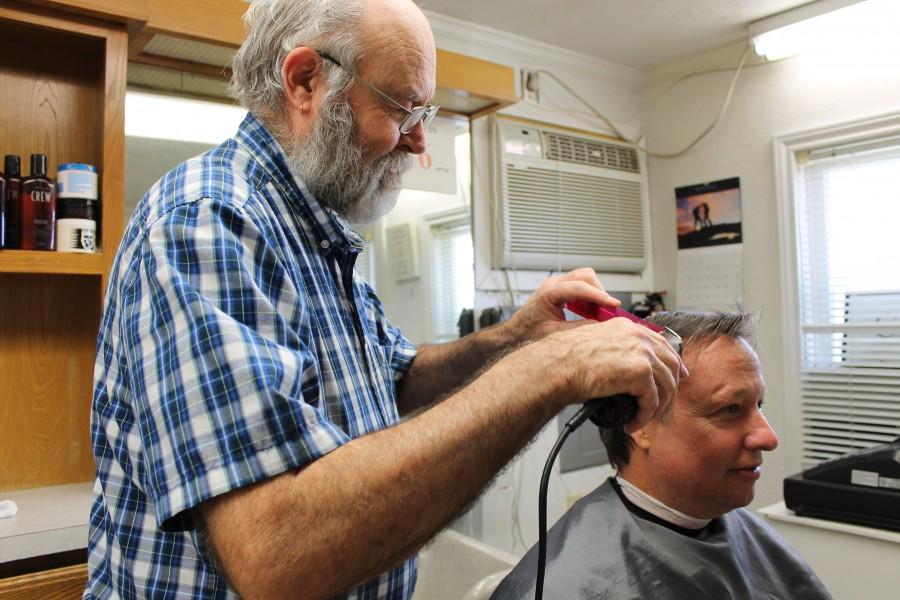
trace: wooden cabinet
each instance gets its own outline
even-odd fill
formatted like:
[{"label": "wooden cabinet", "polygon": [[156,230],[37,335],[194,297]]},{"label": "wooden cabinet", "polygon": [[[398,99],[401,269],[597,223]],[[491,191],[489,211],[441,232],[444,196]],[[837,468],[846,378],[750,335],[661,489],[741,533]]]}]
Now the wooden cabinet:
[{"label": "wooden cabinet", "polygon": [[0,465],[0,491],[88,481],[94,476],[89,436],[92,368],[101,308],[102,289],[123,228],[124,105],[127,34],[124,25],[105,23],[14,3],[0,3],[0,153],[21,155],[25,164],[32,153],[48,154],[51,177],[55,177],[57,163],[82,162],[96,165],[100,172],[100,252],[92,255],[64,254],[53,252],[0,250]]},{"label": "wooden cabinet", "polygon": [[[88,517],[83,501],[94,475],[89,431],[93,364],[104,289],[113,255],[122,236],[124,181],[124,104],[128,40],[126,24],[58,12],[54,9],[0,0],[0,154],[20,154],[26,172],[29,154],[46,153],[51,177],[55,177],[58,163],[81,162],[97,165],[100,175],[99,253],[86,255],[0,249],[0,499],[18,497],[39,498],[40,503],[21,501],[17,518],[0,520],[0,561],[10,561],[42,550],[45,539],[53,538],[48,526],[71,502],[54,494],[75,484],[82,502],[77,509],[82,528]],[[0,598],[79,598],[87,573],[83,565],[0,580]]]},{"label": "wooden cabinet", "polygon": [[[245,33],[242,17],[248,6],[246,0],[25,0],[31,3],[58,8],[74,14],[96,16],[128,24],[130,35],[129,60],[139,67],[133,75],[132,82],[139,86],[149,86],[159,91],[227,98],[224,81],[230,78],[231,53],[242,43]],[[442,107],[442,114],[466,115],[474,117],[493,112],[517,102],[514,68],[439,48],[437,52],[436,75],[437,90],[434,102]],[[183,74],[195,75],[207,83],[192,83],[190,77],[185,81]]]}]

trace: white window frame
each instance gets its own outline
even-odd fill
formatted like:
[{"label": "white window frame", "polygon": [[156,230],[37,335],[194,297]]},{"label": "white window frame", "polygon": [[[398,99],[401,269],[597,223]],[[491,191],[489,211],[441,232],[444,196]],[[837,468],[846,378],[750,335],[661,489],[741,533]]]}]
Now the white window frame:
[{"label": "white window frame", "polygon": [[[472,234],[472,222],[470,209],[466,204],[455,207],[431,212],[423,215],[428,232],[430,261],[430,276],[432,280],[429,285],[429,301],[432,312],[436,305],[435,291],[436,287],[433,279],[435,275],[434,262],[436,258],[434,250],[435,240],[434,233],[435,229],[451,224],[464,221],[468,224],[471,238]],[[430,340],[436,340],[438,333],[435,327],[435,318],[433,312],[429,317]],[[474,282],[474,267],[473,266],[472,276]]]},{"label": "white window frame", "polygon": [[797,153],[832,145],[841,145],[876,138],[900,135],[900,111],[835,125],[775,136],[774,144],[776,196],[778,211],[778,225],[781,248],[781,294],[783,325],[785,416],[788,435],[784,436],[786,465],[791,472],[802,469],[802,407],[798,399],[801,398],[801,320],[799,306],[799,280],[797,247],[798,225],[795,212],[795,200],[794,177],[798,170]]}]

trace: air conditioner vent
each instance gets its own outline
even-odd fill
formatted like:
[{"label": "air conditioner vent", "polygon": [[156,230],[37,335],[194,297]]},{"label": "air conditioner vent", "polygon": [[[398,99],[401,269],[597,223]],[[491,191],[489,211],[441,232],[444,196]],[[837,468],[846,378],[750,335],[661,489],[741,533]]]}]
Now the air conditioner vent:
[{"label": "air conditioner vent", "polygon": [[567,134],[539,124],[524,125],[495,118],[495,151],[499,193],[494,198],[496,215],[499,220],[492,233],[492,267],[497,268],[542,270],[562,270],[586,266],[592,267],[603,273],[641,274],[647,268],[648,258],[646,199],[638,154],[633,146],[611,143],[586,135]]},{"label": "air conditioner vent", "polygon": [[591,175],[569,173],[562,175],[558,172],[537,168],[517,169],[507,164],[509,245],[512,252],[546,253],[552,256],[571,255],[601,257],[617,257],[642,260],[645,252],[643,232],[640,184],[636,181],[624,181]]},{"label": "air conditioner vent", "polygon": [[625,146],[605,143],[587,138],[570,136],[553,132],[543,131],[546,153],[545,159],[556,160],[576,164],[614,169],[634,173],[639,173],[639,162],[636,150]]}]

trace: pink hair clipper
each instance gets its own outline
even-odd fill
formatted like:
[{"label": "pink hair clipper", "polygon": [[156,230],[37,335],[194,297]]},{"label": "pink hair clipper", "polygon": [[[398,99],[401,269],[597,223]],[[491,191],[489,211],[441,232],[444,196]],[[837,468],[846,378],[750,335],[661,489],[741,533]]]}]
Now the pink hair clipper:
[{"label": "pink hair clipper", "polygon": [[[628,394],[618,394],[610,397],[594,399],[586,403],[590,413],[590,420],[599,427],[610,429],[619,427],[632,420],[638,412],[637,398]],[[679,335],[671,329],[658,325],[619,308],[608,308],[593,303],[581,301],[572,301],[565,304],[566,309],[586,319],[591,319],[602,322],[618,317],[622,317],[663,335],[674,349],[680,354],[682,349],[682,341]]]}]

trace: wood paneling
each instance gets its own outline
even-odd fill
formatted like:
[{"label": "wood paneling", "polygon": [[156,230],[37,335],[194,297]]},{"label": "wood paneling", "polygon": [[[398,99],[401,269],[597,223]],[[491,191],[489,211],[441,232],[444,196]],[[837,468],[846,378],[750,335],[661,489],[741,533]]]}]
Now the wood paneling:
[{"label": "wood paneling", "polygon": [[[125,109],[126,77],[128,49],[128,38],[125,30],[109,31],[106,38],[102,117],[98,122],[98,134],[103,140],[103,163],[104,167],[100,192],[102,201],[99,228],[99,243],[106,259],[106,274],[109,270],[124,229],[124,202],[125,186],[124,179],[125,167],[124,163],[125,147]],[[101,288],[105,291],[107,279],[105,274]]]},{"label": "wood paneling", "polygon": [[72,12],[86,16],[114,20],[118,22],[139,21],[145,22],[148,17],[147,0],[23,0],[31,4],[59,9]]},{"label": "wood paneling", "polygon": [[100,293],[99,276],[17,275],[7,274],[0,277],[0,406],[0,489],[19,489],[92,480],[93,466],[89,434],[90,408],[94,354],[100,315]]},{"label": "wood paneling", "polygon": [[5,579],[0,579],[0,600],[73,600],[82,596],[87,580],[87,569],[86,565],[73,566]]},{"label": "wood paneling", "polygon": [[502,106],[517,102],[515,87],[515,74],[511,67],[448,51],[441,49],[437,49],[436,83],[438,88],[494,100]]},{"label": "wood paneling", "polygon": [[[242,20],[248,4],[243,0],[29,0],[33,2],[72,11],[127,22],[131,31],[131,57],[136,58],[156,33],[232,47],[238,47],[246,36]],[[437,87],[448,95],[481,99],[477,102],[455,101],[451,98],[443,101],[451,113],[480,115],[517,102],[514,70],[510,67],[440,49],[438,49],[437,64]],[[182,58],[180,66],[184,71],[206,74],[210,68]],[[160,61],[170,57],[148,57],[144,62]]]},{"label": "wood paneling", "polygon": [[239,46],[244,40],[245,34],[242,18],[248,7],[244,0],[194,0],[187,2],[183,0],[148,0],[149,16],[147,27],[158,32],[201,41],[235,47]]},{"label": "wood paneling", "polygon": [[232,76],[232,70],[229,66],[224,68],[220,66],[182,60],[174,58],[151,54],[143,53],[139,53],[130,57],[130,61],[134,63],[163,68],[175,71],[181,71],[229,81]]}]

